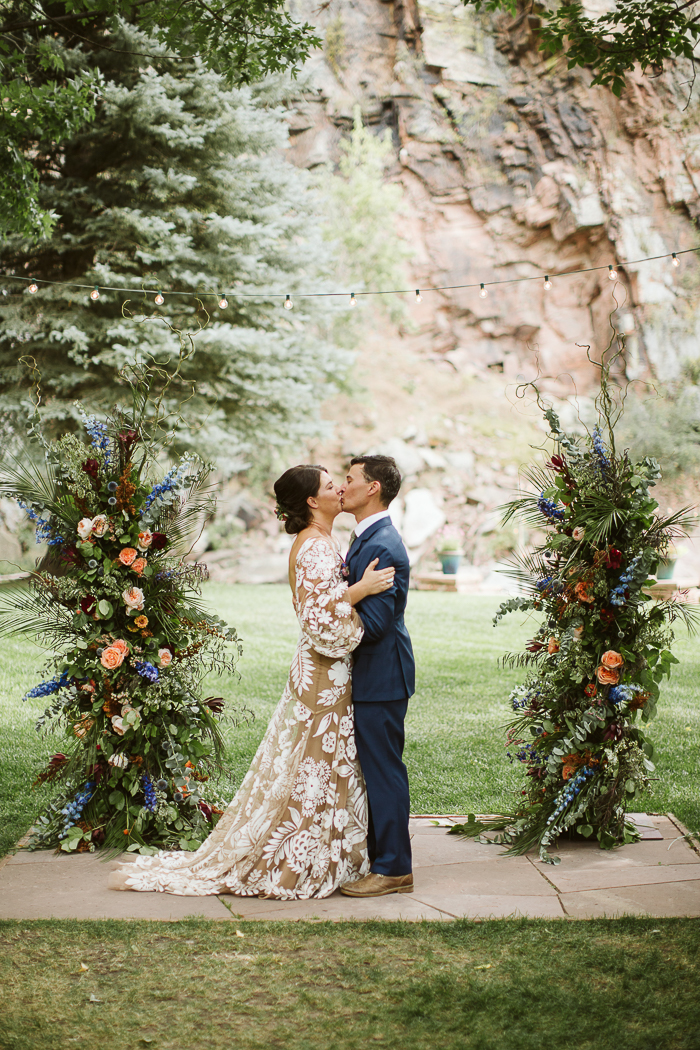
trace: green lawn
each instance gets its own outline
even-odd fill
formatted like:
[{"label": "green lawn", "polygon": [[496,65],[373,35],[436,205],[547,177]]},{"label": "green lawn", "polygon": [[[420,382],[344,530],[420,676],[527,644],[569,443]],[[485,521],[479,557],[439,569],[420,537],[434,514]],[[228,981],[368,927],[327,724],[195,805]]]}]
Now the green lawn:
[{"label": "green lawn", "polygon": [[[411,592],[407,618],[417,658],[417,692],[409,707],[406,753],[414,813],[497,812],[510,809],[521,784],[520,770],[506,761],[500,725],[510,716],[505,698],[521,673],[498,668],[498,656],[505,650],[519,648],[533,627],[516,614],[494,629],[490,624],[498,599],[426,592]],[[219,795],[226,799],[244,774],[283,689],[298,630],[286,586],[229,586],[209,584],[205,590],[212,608],[237,627],[245,648],[237,679],[212,681],[207,690],[224,696],[239,716],[252,711],[254,720],[224,723],[228,746],[227,773],[218,784]],[[33,723],[46,704],[40,700],[21,703],[23,693],[41,679],[42,652],[24,639],[2,641],[0,665],[0,848],[5,853],[27,829],[51,789],[32,789],[32,782],[46,758],[61,747],[60,737],[38,737]],[[681,662],[664,688],[652,734],[656,747],[657,780],[644,808],[652,812],[673,811],[691,830],[700,830],[700,643],[680,632],[676,652]]]},{"label": "green lawn", "polygon": [[151,1046],[160,1050],[363,1050],[375,1046],[406,1050],[540,1050],[551,1047],[574,1047],[578,1050],[696,1050],[700,1044],[700,926],[697,921],[626,919],[582,922],[499,920],[478,924],[460,920],[448,923],[354,922],[336,923],[242,922],[189,920],[177,923],[57,921],[0,922],[0,1046],[5,1050],[62,1050],[74,1046],[120,1050]]}]

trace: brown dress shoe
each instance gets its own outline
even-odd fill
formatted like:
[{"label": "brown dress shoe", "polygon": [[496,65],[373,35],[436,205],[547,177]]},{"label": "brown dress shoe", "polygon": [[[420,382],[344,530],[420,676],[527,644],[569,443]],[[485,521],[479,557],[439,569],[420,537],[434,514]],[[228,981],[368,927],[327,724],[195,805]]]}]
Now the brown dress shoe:
[{"label": "brown dress shoe", "polygon": [[371,873],[357,881],[340,886],[340,892],[346,896],[364,898],[377,897],[393,893],[413,893],[414,886],[412,874],[400,876],[387,876],[377,873]]}]

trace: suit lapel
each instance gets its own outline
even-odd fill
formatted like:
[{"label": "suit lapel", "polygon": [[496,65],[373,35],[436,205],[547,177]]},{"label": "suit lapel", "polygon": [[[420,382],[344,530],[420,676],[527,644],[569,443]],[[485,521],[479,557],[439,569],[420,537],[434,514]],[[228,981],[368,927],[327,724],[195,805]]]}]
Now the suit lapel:
[{"label": "suit lapel", "polygon": [[346,562],[349,565],[351,559],[355,558],[365,541],[373,536],[382,529],[390,526],[393,524],[390,517],[387,516],[378,520],[371,525],[356,539],[347,555]]}]

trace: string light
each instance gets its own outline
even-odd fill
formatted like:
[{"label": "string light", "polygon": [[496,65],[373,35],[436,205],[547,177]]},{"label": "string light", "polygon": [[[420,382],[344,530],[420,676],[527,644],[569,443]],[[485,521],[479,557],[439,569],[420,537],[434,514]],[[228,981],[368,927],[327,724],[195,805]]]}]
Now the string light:
[{"label": "string light", "polygon": [[422,297],[419,289],[416,289],[415,294],[415,302],[418,303],[422,302]]},{"label": "string light", "polygon": [[228,302],[224,294],[222,294],[219,300],[218,305],[221,310],[228,308]]},{"label": "string light", "polygon": [[96,301],[100,298],[100,294],[98,286],[94,286],[96,287],[90,292],[90,298],[92,301]]},{"label": "string light", "polygon": [[34,282],[32,282],[28,287],[28,291],[33,294],[37,292],[38,290],[38,285]]},{"label": "string light", "polygon": [[552,287],[552,283],[550,280],[548,275],[546,275],[544,279],[544,289],[549,291]]},{"label": "string light", "polygon": [[154,298],[155,305],[161,306],[164,302],[164,297],[159,290]]},{"label": "string light", "polygon": [[672,264],[675,268],[679,266],[679,261],[677,257],[677,256],[676,252],[672,253]]},{"label": "string light", "polygon": [[354,307],[357,305],[357,301],[354,292],[351,292],[350,299],[350,307]]},{"label": "string light", "polygon": [[481,283],[480,286],[479,296],[482,298],[486,298],[486,297],[488,293],[486,288],[485,287],[484,283]]},{"label": "string light", "polygon": [[284,303],[284,308],[288,310],[293,309],[293,303],[290,295],[287,293]]},{"label": "string light", "polygon": [[610,280],[616,280],[618,276],[618,272],[614,269],[613,265],[608,265],[608,276]]}]

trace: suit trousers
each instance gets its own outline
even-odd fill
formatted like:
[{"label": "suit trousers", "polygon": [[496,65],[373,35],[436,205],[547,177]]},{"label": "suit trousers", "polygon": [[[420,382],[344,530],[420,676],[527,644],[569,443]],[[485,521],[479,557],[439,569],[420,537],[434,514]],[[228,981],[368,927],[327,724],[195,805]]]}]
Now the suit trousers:
[{"label": "suit trousers", "polygon": [[412,870],[409,828],[410,801],[407,771],[402,759],[404,744],[404,721],[409,700],[397,700],[384,702],[362,702],[354,704],[355,736],[359,759],[367,789],[369,807],[368,849],[372,872],[390,876],[408,875]]}]

